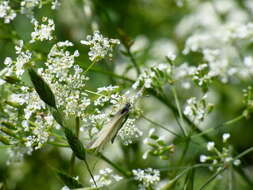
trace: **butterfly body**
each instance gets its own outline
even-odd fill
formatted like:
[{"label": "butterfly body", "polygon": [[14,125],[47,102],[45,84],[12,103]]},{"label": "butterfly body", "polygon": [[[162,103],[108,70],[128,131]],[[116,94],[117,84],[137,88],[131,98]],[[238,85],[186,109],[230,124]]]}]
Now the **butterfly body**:
[{"label": "butterfly body", "polygon": [[115,137],[116,137],[118,132],[123,125],[126,120],[127,120],[130,109],[130,105],[128,102],[124,107],[124,108],[119,111],[106,126],[102,128],[100,132],[97,134],[95,139],[88,145],[88,149],[93,150],[95,150],[95,152],[101,151],[107,142],[111,141],[113,144]]}]

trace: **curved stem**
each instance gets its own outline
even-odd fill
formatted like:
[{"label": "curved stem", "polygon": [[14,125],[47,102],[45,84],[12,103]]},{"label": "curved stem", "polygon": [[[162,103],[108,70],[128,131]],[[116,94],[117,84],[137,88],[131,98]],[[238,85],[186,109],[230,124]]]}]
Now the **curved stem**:
[{"label": "curved stem", "polygon": [[146,117],[145,115],[141,114],[143,119],[144,119],[149,122],[160,127],[161,128],[174,135],[178,137],[182,137],[181,136],[170,130],[164,126]]}]

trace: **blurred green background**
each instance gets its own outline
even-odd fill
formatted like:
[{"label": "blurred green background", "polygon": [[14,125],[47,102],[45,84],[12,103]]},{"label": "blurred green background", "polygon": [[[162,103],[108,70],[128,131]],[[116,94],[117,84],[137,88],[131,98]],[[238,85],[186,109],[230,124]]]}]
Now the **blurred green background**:
[{"label": "blurred green background", "polygon": [[[182,62],[186,61],[194,66],[201,61],[202,56],[197,53],[191,53],[185,56],[181,53],[184,48],[185,41],[196,29],[206,28],[206,25],[198,25],[190,31],[183,35],[180,34],[184,32],[179,30],[178,26],[183,19],[188,15],[192,14],[195,10],[186,0],[182,7],[177,5],[177,1],[171,0],[94,0],[90,1],[82,0],[62,0],[60,8],[56,11],[52,11],[49,5],[34,9],[35,18],[40,18],[46,16],[54,19],[56,27],[55,33],[57,41],[67,40],[72,41],[75,45],[72,50],[78,49],[81,56],[77,58],[77,62],[81,67],[86,68],[90,63],[87,56],[88,48],[81,45],[80,40],[85,39],[86,35],[91,34],[94,29],[99,29],[103,35],[113,38],[119,38],[118,29],[123,30],[130,38],[139,42],[140,51],[133,52],[139,65],[144,66],[150,60],[156,59],[159,60],[159,55],[163,55],[163,48],[169,48],[176,49],[179,58],[178,62]],[[0,180],[7,183],[8,189],[13,190],[55,190],[60,189],[64,185],[54,172],[54,168],[60,168],[63,170],[68,171],[69,162],[71,154],[71,150],[63,148],[61,149],[47,145],[40,150],[36,151],[30,156],[26,156],[24,162],[8,166],[6,164],[7,157],[6,150],[0,148]],[[219,99],[218,103],[215,107],[213,123],[215,127],[217,124],[230,119],[238,115],[242,110],[242,89],[248,85],[252,85],[252,81],[244,81],[241,83],[231,85],[216,83],[212,84],[212,90],[219,93]],[[10,24],[6,24],[0,23],[0,68],[3,68],[3,62],[6,57],[15,57],[15,51],[12,38],[12,35],[17,35],[25,41],[29,41],[33,28],[28,18],[23,15],[18,15],[16,19]],[[161,162],[155,159],[149,159],[144,162],[141,158],[140,146],[141,142],[123,148],[123,154],[120,152],[111,158],[124,167],[129,169],[150,167],[157,168],[169,168],[174,166],[167,166],[166,162]],[[122,85],[121,79],[115,79],[103,71],[116,71],[123,67],[125,62],[129,62],[129,59],[117,53],[116,60],[111,64],[97,64],[94,69],[89,74],[90,80],[87,87],[94,90],[98,87],[111,84],[116,85]],[[231,141],[236,150],[240,152],[253,145],[253,136],[252,119],[247,119],[235,124],[225,129],[220,129],[212,133],[213,136],[220,135],[225,131],[230,132],[232,137]],[[152,117],[153,109],[157,109],[162,115],[166,115],[164,105],[153,97],[147,97],[148,101],[148,105],[151,101],[156,106],[147,106],[146,110]],[[107,189],[137,189],[132,180],[124,180],[116,186],[110,187]],[[191,144],[187,156],[189,162],[196,161],[201,151]],[[46,55],[55,41],[47,43],[32,44],[32,47],[42,52]],[[81,180],[84,181],[85,177],[89,178],[84,165],[78,162],[76,166],[75,174],[80,176]],[[252,177],[253,157],[253,153],[246,156],[242,166],[249,168],[248,172]],[[206,170],[199,170],[196,178],[196,184],[202,184],[206,176],[211,174]],[[239,8],[248,12],[241,0],[234,1]],[[193,95],[187,93],[187,91],[181,91],[180,98],[184,99]],[[240,189],[248,189],[244,182],[239,181]],[[88,7],[85,15],[85,6],[90,5],[91,15],[87,15]],[[166,117],[165,122],[169,120],[172,113],[168,112]],[[209,189],[214,189],[219,182],[210,185]],[[98,160],[90,158],[91,165],[95,164]],[[195,4],[208,2],[212,3],[212,1],[199,1]],[[140,121],[141,125],[150,125],[144,121]],[[125,87],[130,87],[130,84],[124,83]],[[180,158],[176,154],[174,159]],[[177,150],[181,151],[180,145]],[[106,163],[100,162],[101,166]],[[154,51],[154,46],[158,47]],[[247,51],[252,52],[252,48]],[[167,172],[162,172],[163,176]]]}]

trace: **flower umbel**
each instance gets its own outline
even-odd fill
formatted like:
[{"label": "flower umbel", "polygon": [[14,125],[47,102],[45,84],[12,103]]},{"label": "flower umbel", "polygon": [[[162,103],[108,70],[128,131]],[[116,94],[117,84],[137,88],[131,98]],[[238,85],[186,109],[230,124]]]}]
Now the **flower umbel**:
[{"label": "flower umbel", "polygon": [[103,59],[107,56],[110,58],[112,58],[112,53],[113,49],[115,46],[120,44],[120,41],[116,39],[109,39],[103,36],[99,31],[95,31],[92,36],[90,35],[87,36],[87,40],[82,40],[81,43],[90,47],[90,50],[88,54],[89,55],[89,59],[93,62],[97,62]]}]

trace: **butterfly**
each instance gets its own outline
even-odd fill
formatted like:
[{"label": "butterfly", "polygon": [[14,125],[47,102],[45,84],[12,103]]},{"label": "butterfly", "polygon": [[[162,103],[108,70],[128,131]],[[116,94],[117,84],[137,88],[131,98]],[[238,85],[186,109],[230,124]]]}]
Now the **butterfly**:
[{"label": "butterfly", "polygon": [[112,144],[113,143],[116,137],[118,132],[124,124],[128,118],[131,105],[129,104],[131,103],[126,103],[124,107],[117,113],[114,116],[108,124],[104,127],[101,130],[96,136],[94,140],[90,143],[88,144],[87,148],[90,150],[95,150],[95,152],[98,152],[102,150],[106,143],[108,143],[110,140]]}]

